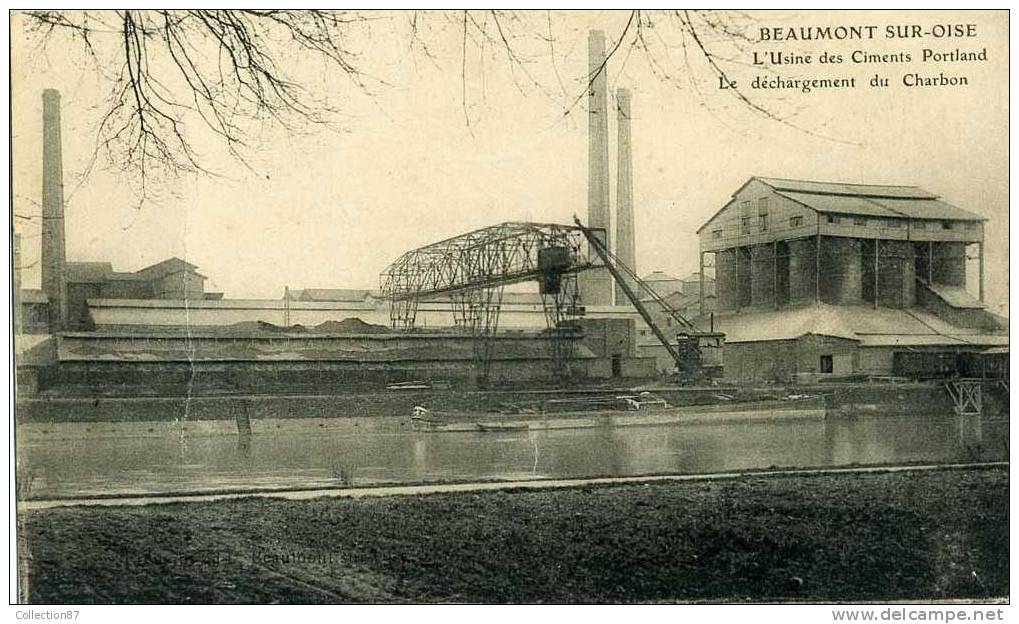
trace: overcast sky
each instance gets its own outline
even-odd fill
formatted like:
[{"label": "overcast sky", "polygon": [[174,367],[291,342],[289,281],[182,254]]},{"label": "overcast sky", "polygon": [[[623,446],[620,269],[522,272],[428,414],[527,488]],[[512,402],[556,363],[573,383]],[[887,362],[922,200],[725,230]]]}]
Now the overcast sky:
[{"label": "overcast sky", "polygon": [[[68,260],[111,261],[117,270],[130,271],[175,255],[193,262],[209,279],[206,287],[232,298],[279,298],[285,286],[375,288],[381,271],[403,251],[485,225],[512,220],[567,221],[586,210],[587,120],[584,108],[570,108],[586,80],[587,28],[605,29],[611,45],[626,24],[627,12],[552,15],[553,51],[539,38],[519,43],[526,73],[491,49],[469,51],[465,81],[461,77],[461,33],[454,22],[436,16],[424,32],[433,59],[408,44],[406,15],[387,15],[349,37],[347,45],[362,52],[362,67],[388,82],[368,98],[343,78],[293,56],[295,71],[342,109],[333,130],[314,128],[296,136],[268,126],[250,154],[253,171],[216,159],[224,178],[187,176],[164,187],[156,200],[139,207],[129,177],[97,167],[83,180],[107,84],[85,66],[78,45],[63,45],[55,38],[42,50],[15,19],[12,34],[13,178],[18,229],[24,234],[25,285],[38,285],[38,220],[41,180],[41,90],[54,87],[62,92]],[[989,217],[987,263],[989,299],[1007,311],[1008,129],[1007,15],[1003,13],[758,14],[758,15],[767,25],[976,23],[979,37],[970,40],[862,41],[784,45],[781,50],[805,52],[910,51],[916,61],[906,65],[814,65],[783,70],[783,75],[854,76],[863,84],[878,71],[891,78],[892,87],[776,95],[748,90],[745,94],[793,124],[778,123],[753,112],[722,91],[701,58],[688,48],[686,58],[675,31],[665,27],[647,37],[658,46],[653,64],[639,50],[616,57],[608,73],[610,86],[632,89],[635,220],[638,270],[684,274],[697,269],[697,230],[752,175],[922,186],[956,205]],[[940,50],[987,48],[988,61],[937,65],[916,62],[924,46]],[[953,88],[904,88],[900,75],[911,71],[967,75],[969,86]],[[761,69],[743,65],[730,69],[739,83],[747,84]],[[215,147],[192,126],[196,144],[215,155]],[[756,50],[780,49],[758,43]]]}]

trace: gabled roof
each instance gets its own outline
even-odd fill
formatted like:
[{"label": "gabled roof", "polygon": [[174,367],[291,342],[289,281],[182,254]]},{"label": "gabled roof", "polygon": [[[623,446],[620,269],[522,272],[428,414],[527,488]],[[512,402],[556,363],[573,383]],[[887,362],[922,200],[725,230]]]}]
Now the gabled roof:
[{"label": "gabled roof", "polygon": [[[694,272],[681,279],[681,281],[686,283],[693,282],[700,282],[700,272]],[[704,278],[705,283],[709,283],[714,282],[714,277],[706,274],[705,273]]]},{"label": "gabled roof", "polygon": [[[763,177],[754,176],[733,193],[733,198],[755,180],[772,188],[779,195],[821,213],[835,213],[890,218],[985,221],[986,218],[942,201],[936,195],[916,186],[870,185]],[[698,235],[722,212],[734,202],[731,198],[722,208],[715,213],[697,230]]]},{"label": "gabled roof", "polygon": [[901,215],[865,197],[832,195],[824,195],[785,191],[778,191],[777,194],[818,212],[825,213],[834,213],[889,218],[901,218]]},{"label": "gabled roof", "polygon": [[65,278],[68,283],[95,283],[105,281],[113,273],[112,264],[108,262],[67,262],[65,265]]},{"label": "gabled roof", "polygon": [[194,272],[197,266],[176,257],[172,257],[136,271],[137,274],[143,275],[147,278],[153,278],[183,271],[187,271]]},{"label": "gabled roof", "polygon": [[642,278],[644,282],[667,281],[677,281],[677,278],[662,271],[653,271]]},{"label": "gabled roof", "polygon": [[937,196],[921,188],[913,186],[870,185],[833,182],[826,182],[766,177],[758,177],[752,177],[777,190],[829,195],[918,199],[936,199]]}]

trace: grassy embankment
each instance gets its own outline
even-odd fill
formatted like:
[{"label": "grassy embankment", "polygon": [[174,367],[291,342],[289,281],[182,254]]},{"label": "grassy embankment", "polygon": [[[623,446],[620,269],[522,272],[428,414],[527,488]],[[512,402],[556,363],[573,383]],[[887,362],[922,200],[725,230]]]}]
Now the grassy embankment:
[{"label": "grassy embankment", "polygon": [[728,481],[592,487],[562,490],[443,494],[415,497],[297,501],[257,499],[135,507],[53,509],[24,514],[21,529],[31,547],[25,564],[32,602],[358,602],[362,601],[573,602],[701,600],[823,600],[926,599],[1001,596],[1008,594],[1008,472],[993,469],[942,472],[743,479]]}]

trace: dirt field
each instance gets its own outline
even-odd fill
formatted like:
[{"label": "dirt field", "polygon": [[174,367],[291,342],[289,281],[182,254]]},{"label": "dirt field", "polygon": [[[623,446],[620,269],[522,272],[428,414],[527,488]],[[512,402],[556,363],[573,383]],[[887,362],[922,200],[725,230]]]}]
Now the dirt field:
[{"label": "dirt field", "polygon": [[322,499],[304,502],[260,499],[123,508],[69,508],[27,513],[22,518],[22,534],[30,546],[24,566],[33,603],[384,602],[542,602],[848,600],[999,597],[1008,595],[1008,472],[1004,469],[943,472],[743,479],[731,481],[590,487],[566,490],[450,494],[358,500]]}]

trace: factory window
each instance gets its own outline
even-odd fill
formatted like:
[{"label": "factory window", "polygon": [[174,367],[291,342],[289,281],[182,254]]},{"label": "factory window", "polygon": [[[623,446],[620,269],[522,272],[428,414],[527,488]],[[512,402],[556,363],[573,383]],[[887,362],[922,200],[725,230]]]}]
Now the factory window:
[{"label": "factory window", "polygon": [[947,230],[951,230],[953,225],[951,221],[943,221],[942,224],[942,229]]},{"label": "factory window", "polygon": [[741,228],[743,233],[749,233],[750,229],[750,217],[743,217],[741,220]]},{"label": "factory window", "polygon": [[827,217],[827,222],[831,224],[838,224],[840,221],[840,215],[828,214]]},{"label": "factory window", "polygon": [[763,214],[759,216],[759,225],[762,232],[768,230],[768,214]]},{"label": "factory window", "polygon": [[901,222],[897,219],[888,219],[886,222],[887,227],[892,229],[896,229],[901,227]]},{"label": "factory window", "polygon": [[833,373],[833,355],[820,355],[820,373]]},{"label": "factory window", "polygon": [[758,200],[758,212],[759,216],[764,216],[768,214],[769,208],[770,198],[766,197],[763,197]]},{"label": "factory window", "polygon": [[854,217],[853,221],[854,225],[859,226],[866,226],[867,224],[867,219],[863,217]]},{"label": "factory window", "polygon": [[926,222],[922,221],[915,221],[913,224],[913,228],[916,229],[921,230],[926,228]]},{"label": "factory window", "polygon": [[722,238],[723,230],[719,229],[717,230],[712,231],[712,237],[715,239],[720,239]]},{"label": "factory window", "polygon": [[745,216],[746,215],[750,214],[751,210],[750,206],[751,202],[749,200],[741,201],[741,215]]},{"label": "factory window", "polygon": [[789,224],[792,229],[793,228],[801,227],[803,224],[803,216],[794,216],[789,218]]}]

